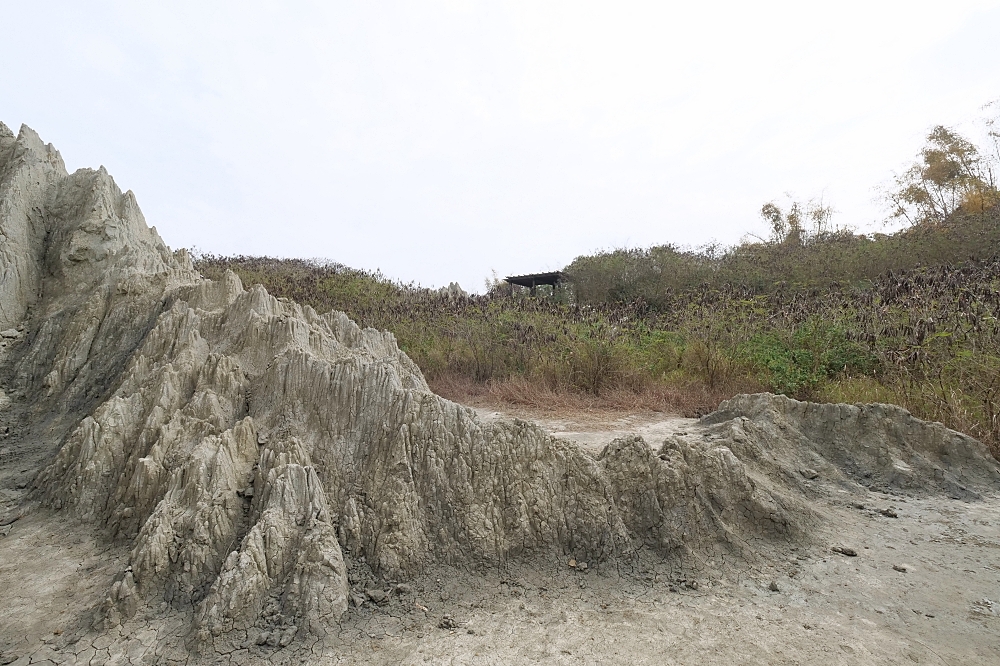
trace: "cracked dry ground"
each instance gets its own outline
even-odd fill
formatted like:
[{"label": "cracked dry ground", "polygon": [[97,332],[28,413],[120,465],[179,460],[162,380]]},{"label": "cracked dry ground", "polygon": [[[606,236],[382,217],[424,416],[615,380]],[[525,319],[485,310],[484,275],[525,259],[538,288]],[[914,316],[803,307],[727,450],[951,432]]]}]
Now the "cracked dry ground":
[{"label": "cracked dry ground", "polygon": [[[790,549],[776,560],[754,568],[707,560],[698,569],[679,570],[641,553],[630,563],[571,568],[565,560],[533,561],[487,571],[437,567],[402,585],[374,578],[365,564],[347,557],[353,588],[370,592],[358,597],[335,629],[323,638],[298,638],[286,646],[231,642],[191,651],[180,636],[189,618],[165,607],[147,609],[121,626],[95,632],[96,610],[128,556],[124,547],[111,547],[88,527],[54,512],[37,511],[2,529],[0,544],[0,664],[27,664],[310,663],[405,664],[613,663],[628,664],[1000,664],[1000,496],[969,502],[942,497],[918,498],[861,491],[848,492],[821,477],[810,481],[814,490],[809,501],[822,518],[814,546]],[[697,430],[696,423],[644,414],[599,420],[532,416],[552,433],[595,447],[625,428],[652,436],[664,431]],[[17,503],[20,483],[9,481],[1,498],[7,507]],[[0,467],[22,476],[10,456],[0,456]],[[834,546],[858,553],[854,557],[831,551]]]}]

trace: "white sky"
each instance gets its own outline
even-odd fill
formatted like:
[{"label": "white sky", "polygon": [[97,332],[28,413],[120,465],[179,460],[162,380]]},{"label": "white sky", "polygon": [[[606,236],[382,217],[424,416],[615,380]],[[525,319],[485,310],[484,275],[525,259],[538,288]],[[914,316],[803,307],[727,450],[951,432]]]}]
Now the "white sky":
[{"label": "white sky", "polygon": [[792,193],[802,199],[821,195],[839,211],[833,221],[862,230],[882,230],[875,188],[913,160],[931,126],[944,123],[971,132],[984,104],[1000,97],[1000,0],[826,2],[465,2],[460,0],[409,2],[57,2],[0,0],[0,119],[15,130],[24,122],[59,148],[70,169],[105,164],[122,188],[134,190],[147,219],[172,247],[195,246],[206,252],[327,258],[433,287],[455,280],[477,292],[492,268],[502,275],[558,269],[580,254],[614,247],[737,241],[747,232],[765,233],[757,214],[762,203]]}]

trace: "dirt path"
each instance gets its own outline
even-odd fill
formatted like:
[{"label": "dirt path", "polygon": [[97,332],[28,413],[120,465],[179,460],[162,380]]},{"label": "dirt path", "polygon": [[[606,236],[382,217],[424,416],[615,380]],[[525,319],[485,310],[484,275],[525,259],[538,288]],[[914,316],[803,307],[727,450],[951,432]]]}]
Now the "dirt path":
[{"label": "dirt path", "polygon": [[618,412],[579,412],[555,415],[551,413],[525,410],[511,411],[486,408],[476,408],[477,414],[484,419],[489,419],[513,416],[534,422],[558,438],[576,442],[589,451],[599,453],[607,443],[616,438],[631,434],[641,435],[647,442],[660,443],[672,434],[682,434],[696,427],[697,419],[672,416],[657,412],[622,413]]},{"label": "dirt path", "polygon": [[[787,550],[782,559],[752,570],[731,562],[706,562],[697,570],[679,570],[640,555],[631,566],[608,570],[595,566],[582,573],[557,560],[517,564],[487,572],[438,567],[393,593],[383,605],[367,603],[348,612],[336,633],[277,648],[248,644],[216,646],[214,654],[191,655],[175,633],[182,623],[153,608],[103,637],[86,631],[121,562],[122,552],[105,546],[87,530],[52,513],[35,513],[15,523],[0,541],[0,663],[137,664],[200,662],[230,663],[485,664],[1000,664],[1000,496],[975,503],[942,498],[922,499],[848,491],[817,478],[812,507],[821,518],[813,547]],[[594,453],[617,435],[636,431],[653,443],[667,434],[699,427],[691,420],[636,413],[617,417],[578,415],[532,418],[558,437],[573,439]],[[831,551],[833,545],[854,551],[855,557]]]}]

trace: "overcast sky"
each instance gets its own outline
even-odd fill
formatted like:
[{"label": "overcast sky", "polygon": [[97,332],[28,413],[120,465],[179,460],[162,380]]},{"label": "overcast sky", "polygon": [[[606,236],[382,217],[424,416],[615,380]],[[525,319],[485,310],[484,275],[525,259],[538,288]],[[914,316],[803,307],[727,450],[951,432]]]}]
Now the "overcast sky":
[{"label": "overcast sky", "polygon": [[559,269],[581,254],[614,247],[737,241],[748,232],[765,233],[757,212],[765,201],[822,196],[838,210],[834,223],[878,231],[883,214],[874,189],[912,161],[932,125],[945,123],[973,133],[984,104],[1000,97],[1000,2],[983,0],[860,2],[465,2],[460,0],[408,2],[60,2],[0,0],[0,120],[15,130],[25,122],[60,150],[70,170],[105,165],[123,189],[133,189],[148,220],[173,248],[195,246],[205,252],[326,258],[432,287],[455,281],[478,292],[492,269],[503,275]]}]

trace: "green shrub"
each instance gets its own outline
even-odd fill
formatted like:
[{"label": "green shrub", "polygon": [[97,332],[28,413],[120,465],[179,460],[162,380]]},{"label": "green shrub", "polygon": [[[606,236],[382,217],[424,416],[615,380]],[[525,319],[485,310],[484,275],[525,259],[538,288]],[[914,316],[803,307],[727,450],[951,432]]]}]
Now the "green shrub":
[{"label": "green shrub", "polygon": [[810,398],[824,382],[842,373],[855,374],[868,374],[876,366],[877,358],[860,345],[849,340],[843,328],[822,322],[816,317],[811,317],[804,324],[785,334],[770,332],[756,335],[745,346],[743,352],[748,363],[765,371],[772,391],[799,398]]}]

